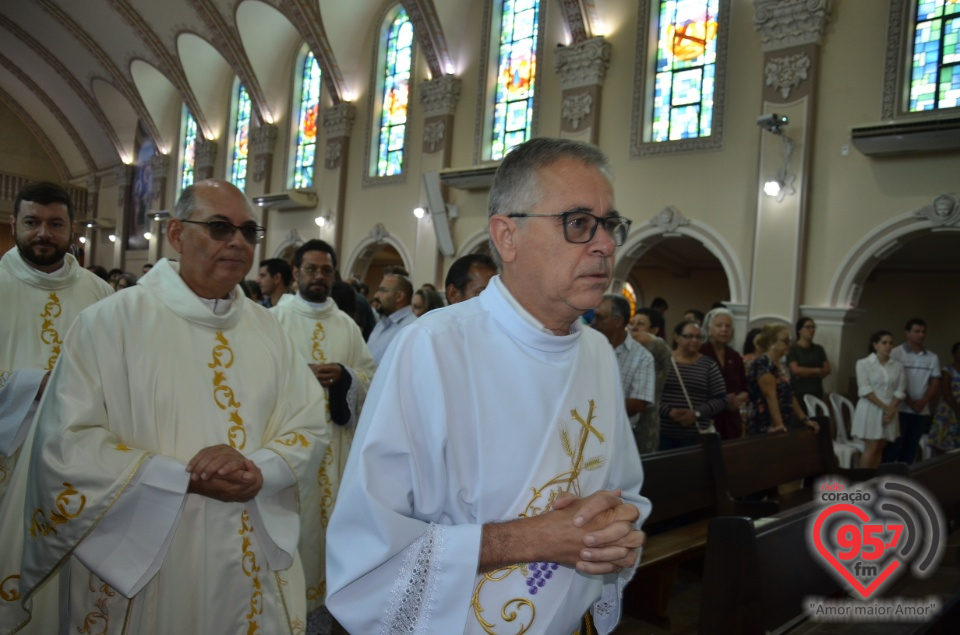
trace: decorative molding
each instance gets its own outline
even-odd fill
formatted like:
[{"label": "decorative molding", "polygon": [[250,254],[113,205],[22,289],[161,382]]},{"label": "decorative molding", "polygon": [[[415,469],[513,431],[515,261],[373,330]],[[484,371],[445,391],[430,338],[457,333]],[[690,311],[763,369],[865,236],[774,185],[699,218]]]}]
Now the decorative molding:
[{"label": "decorative molding", "polygon": [[903,61],[905,53],[903,49],[905,25],[905,11],[904,0],[890,0],[890,8],[888,16],[887,45],[884,63],[883,93],[881,107],[881,118],[885,120],[892,119],[901,112],[900,98],[904,75]]},{"label": "decorative molding", "polygon": [[122,210],[124,209],[129,193],[134,174],[134,170],[133,166],[127,165],[121,165],[114,168],[114,174],[117,190],[117,206]]},{"label": "decorative molding", "polygon": [[428,152],[433,153],[442,148],[444,144],[445,136],[445,123],[442,118],[437,118],[426,123],[424,129],[424,145]]},{"label": "decorative molding", "polygon": [[325,90],[330,96],[335,106],[343,103],[345,89],[342,73],[325,32],[320,12],[320,6],[318,0],[280,0],[278,7],[287,17],[307,43],[317,59],[323,71],[322,81]]},{"label": "decorative molding", "polygon": [[830,17],[829,0],[754,0],[755,9],[754,18],[755,29],[761,34],[761,44],[763,52],[811,44],[819,45]]},{"label": "decorative molding", "polygon": [[32,116],[24,109],[22,105],[0,86],[0,101],[10,108],[30,131],[37,142],[43,149],[51,161],[61,181],[65,182],[69,180],[70,173],[63,158],[48,136]]},{"label": "decorative molding", "polygon": [[125,157],[123,151],[123,147],[112,125],[98,102],[85,88],[76,77],[52,52],[16,23],[4,15],[0,14],[0,24],[32,50],[40,57],[64,80],[83,102],[88,110],[100,125],[103,132],[113,145],[117,152],[117,158],[122,161]]},{"label": "decorative molding", "polygon": [[665,207],[655,216],[651,219],[650,223],[661,230],[665,235],[676,234],[677,230],[681,227],[690,225],[691,220],[687,218],[678,210],[674,206],[670,205]]},{"label": "decorative molding", "polygon": [[446,75],[452,66],[442,27],[434,5],[431,0],[401,0],[401,4],[407,12],[408,18],[413,26],[417,42],[425,57],[432,76],[438,78]]},{"label": "decorative molding", "polygon": [[342,102],[342,103],[323,109],[321,113],[324,132],[328,139],[350,136],[356,116],[356,109],[350,102]]},{"label": "decorative molding", "polygon": [[649,141],[648,135],[654,75],[657,38],[656,27],[658,15],[647,1],[640,1],[636,36],[637,46],[635,62],[630,158],[710,150],[721,148],[723,144],[725,97],[732,0],[720,0],[718,18],[717,49],[713,100],[714,104],[712,127],[710,136],[658,142]]},{"label": "decorative molding", "polygon": [[112,85],[127,99],[136,112],[140,120],[145,126],[150,137],[159,148],[162,144],[162,138],[157,127],[132,81],[127,75],[123,73],[97,41],[52,0],[36,0],[37,4],[41,6],[56,22],[73,35],[101,65],[113,79]]},{"label": "decorative molding", "polygon": [[598,36],[571,46],[555,48],[555,69],[561,80],[561,88],[565,90],[603,84],[606,71],[609,67],[612,45],[602,36]]},{"label": "decorative molding", "polygon": [[589,92],[582,92],[564,96],[562,103],[562,118],[569,121],[575,130],[579,130],[581,122],[591,114],[593,103],[593,95]]},{"label": "decorative molding", "polygon": [[195,170],[210,168],[215,167],[217,158],[218,144],[216,141],[203,138],[198,136],[195,147],[195,160],[194,164]]},{"label": "decorative molding", "polygon": [[155,154],[150,160],[152,175],[152,198],[154,202],[162,201],[168,175],[172,161],[168,154]]},{"label": "decorative molding", "polygon": [[340,163],[343,152],[343,137],[328,141],[325,150],[325,167],[332,170],[340,168]]},{"label": "decorative molding", "polygon": [[445,75],[429,81],[420,83],[418,87],[419,101],[423,108],[425,118],[446,115],[454,115],[461,93],[461,79],[451,75]]},{"label": "decorative molding", "polygon": [[277,140],[279,135],[277,125],[264,123],[251,131],[250,138],[250,150],[254,160],[252,174],[254,181],[258,182],[263,180],[266,174],[268,167],[273,156]]},{"label": "decorative molding", "polygon": [[292,247],[298,247],[305,242],[296,229],[291,229],[283,238],[280,243],[276,248],[272,256],[274,258],[283,258],[285,252],[289,250]]},{"label": "decorative molding", "polygon": [[87,212],[94,213],[97,211],[100,186],[100,177],[96,175],[88,175],[85,180],[86,194],[86,202]]},{"label": "decorative molding", "polygon": [[932,203],[914,212],[915,216],[924,218],[936,227],[960,226],[960,204],[956,195],[949,193],[943,193],[935,198]]},{"label": "decorative molding", "polygon": [[71,122],[70,118],[63,112],[55,101],[28,75],[16,64],[0,52],[0,67],[4,67],[36,97],[61,125],[76,147],[89,173],[96,173],[98,169],[96,163],[85,142]]},{"label": "decorative molding", "polygon": [[390,235],[390,234],[383,224],[384,223],[377,223],[370,231],[368,234],[369,239],[378,244],[383,244]]},{"label": "decorative molding", "polygon": [[586,10],[580,0],[559,0],[562,15],[566,29],[571,39],[571,42],[575,45],[588,40],[591,36],[592,31],[586,14]]},{"label": "decorative molding", "polygon": [[770,58],[765,68],[766,85],[771,87],[780,92],[781,97],[785,100],[789,97],[791,90],[799,86],[802,81],[808,79],[808,72],[812,63],[807,53],[800,53],[795,55],[777,58]]}]

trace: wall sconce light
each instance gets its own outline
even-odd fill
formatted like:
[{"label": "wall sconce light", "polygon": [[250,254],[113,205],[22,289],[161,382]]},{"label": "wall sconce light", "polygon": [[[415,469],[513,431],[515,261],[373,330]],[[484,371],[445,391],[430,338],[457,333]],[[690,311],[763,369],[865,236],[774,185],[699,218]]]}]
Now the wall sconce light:
[{"label": "wall sconce light", "polygon": [[784,162],[776,176],[767,180],[763,186],[763,190],[766,195],[776,198],[778,202],[782,202],[786,195],[791,195],[795,193],[793,185],[796,176],[789,173],[789,166],[794,147],[794,143],[783,129],[790,122],[787,116],[772,113],[758,117],[756,124],[763,129],[779,137],[783,143],[784,155]]},{"label": "wall sconce light", "polygon": [[117,239],[116,235],[111,233],[111,234],[108,235],[108,239],[111,243],[115,243]]},{"label": "wall sconce light", "polygon": [[153,237],[152,232],[148,231],[146,232],[144,232],[143,237],[148,241],[150,241],[152,238]]},{"label": "wall sconce light", "polygon": [[418,220],[421,219],[425,216],[426,212],[423,207],[418,207],[413,210],[414,217],[415,216]]},{"label": "wall sconce light", "polygon": [[323,227],[331,221],[332,215],[328,209],[319,216],[315,218],[315,224],[319,227]]},{"label": "wall sconce light", "polygon": [[78,240],[81,244],[85,244],[87,241],[87,240],[85,236],[80,236],[79,235]]}]

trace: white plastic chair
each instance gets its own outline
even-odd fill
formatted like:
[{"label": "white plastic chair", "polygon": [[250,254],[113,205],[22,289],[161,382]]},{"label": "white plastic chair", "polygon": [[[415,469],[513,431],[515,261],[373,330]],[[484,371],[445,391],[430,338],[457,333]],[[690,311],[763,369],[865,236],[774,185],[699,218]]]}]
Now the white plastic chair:
[{"label": "white plastic chair", "polygon": [[829,408],[824,401],[813,395],[808,394],[804,396],[804,404],[809,416],[822,416],[834,421],[837,431],[835,439],[833,441],[833,448],[834,452],[837,457],[840,467],[848,469],[853,467],[858,463],[859,455],[863,451],[852,444],[844,440],[846,437],[845,433],[841,439],[842,422],[834,420],[831,416]]},{"label": "white plastic chair", "polygon": [[858,438],[852,436],[849,431],[848,425],[848,421],[852,423],[852,419],[855,407],[852,401],[838,393],[830,393],[829,398],[834,410],[834,414],[837,425],[837,439],[843,442],[851,444],[857,448],[862,453],[865,449],[865,442]]}]

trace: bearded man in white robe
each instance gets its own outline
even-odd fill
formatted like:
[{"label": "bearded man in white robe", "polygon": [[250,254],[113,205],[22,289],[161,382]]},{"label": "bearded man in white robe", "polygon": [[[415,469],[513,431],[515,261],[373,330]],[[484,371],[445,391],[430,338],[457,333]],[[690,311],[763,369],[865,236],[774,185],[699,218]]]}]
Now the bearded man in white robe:
[{"label": "bearded man in white robe", "polygon": [[299,502],[307,497],[329,438],[324,394],[279,324],[265,309],[246,299],[237,285],[250,269],[255,245],[264,237],[245,195],[226,181],[205,181],[184,189],[166,232],[180,262],[161,260],[135,287],[83,312],[71,328],[37,415],[35,428],[10,491],[22,497],[22,555],[16,612],[0,606],[0,633],[11,632],[33,617],[22,632],[179,633],[301,633],[306,626],[305,584],[298,554]]},{"label": "bearded man in white robe", "polygon": [[19,452],[48,377],[59,355],[63,339],[72,321],[83,309],[113,292],[110,285],[82,267],[68,251],[73,241],[75,212],[68,192],[58,185],[47,182],[26,184],[15,197],[11,226],[16,245],[0,258],[0,376],[0,503],[12,476]]},{"label": "bearded man in white robe", "polygon": [[630,223],[615,212],[606,159],[595,147],[567,140],[535,139],[515,148],[501,163],[490,192],[489,228],[494,255],[502,260],[502,271],[477,298],[427,314],[399,334],[378,369],[360,421],[327,536],[328,609],[352,633],[518,633],[555,635],[579,631],[588,620],[599,633],[610,633],[620,619],[620,591],[634,572],[643,538],[638,521],[649,514],[649,502],[640,496],[642,468],[626,415],[616,359],[603,335],[581,325],[580,315],[599,304],[610,281],[615,247],[623,243]]},{"label": "bearded man in white robe", "polygon": [[272,312],[292,339],[321,386],[327,391],[332,437],[316,478],[316,485],[309,499],[301,504],[302,529],[300,548],[307,584],[307,597],[311,620],[323,625],[320,632],[329,632],[329,615],[320,610],[326,595],[325,561],[324,557],[326,532],[354,434],[357,419],[376,367],[359,327],[352,317],[338,308],[330,293],[336,279],[337,261],[334,248],[324,241],[315,239],[302,244],[294,254],[294,277],[298,284],[298,294],[284,295]]}]

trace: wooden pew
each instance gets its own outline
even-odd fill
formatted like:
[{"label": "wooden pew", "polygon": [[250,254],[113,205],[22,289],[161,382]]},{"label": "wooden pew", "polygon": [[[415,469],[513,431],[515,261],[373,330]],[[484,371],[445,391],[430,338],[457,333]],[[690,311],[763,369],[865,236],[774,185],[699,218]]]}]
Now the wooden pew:
[{"label": "wooden pew", "polygon": [[807,549],[808,521],[823,508],[812,502],[781,513],[772,518],[755,521],[745,517],[717,517],[710,522],[699,617],[699,632],[722,635],[764,633],[779,629],[804,619],[802,600],[807,595],[830,596],[840,593],[840,587]]},{"label": "wooden pew", "polygon": [[927,460],[916,463],[909,466],[900,463],[882,464],[878,469],[878,474],[902,474],[917,482],[928,490],[939,502],[948,523],[960,523],[960,449],[956,449]]},{"label": "wooden pew", "polygon": [[644,530],[648,535],[636,577],[624,590],[624,605],[630,614],[661,624],[667,624],[666,608],[678,565],[703,555],[706,544],[709,519],[719,514],[743,514],[755,517],[774,513],[776,508],[767,503],[733,501],[718,485],[723,479],[723,459],[718,435],[704,435],[697,446],[650,454],[643,457],[644,483],[642,494],[651,500],[653,507],[651,517],[644,521]]},{"label": "wooden pew", "polygon": [[849,469],[840,468],[833,449],[828,426],[822,425],[818,433],[809,428],[793,430],[783,433],[758,435],[722,443],[723,471],[719,486],[734,499],[755,495],[795,481],[808,480],[804,489],[776,498],[779,509],[785,509],[810,501],[812,497],[812,479],[829,474],[836,474],[853,481],[864,481],[876,475],[875,470]]}]

